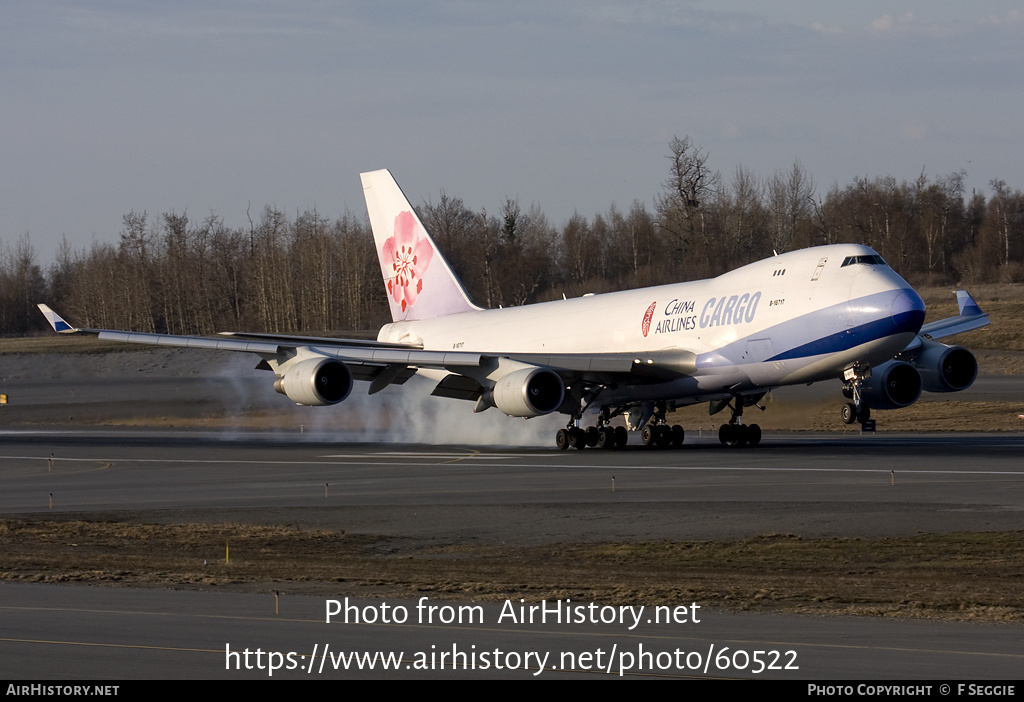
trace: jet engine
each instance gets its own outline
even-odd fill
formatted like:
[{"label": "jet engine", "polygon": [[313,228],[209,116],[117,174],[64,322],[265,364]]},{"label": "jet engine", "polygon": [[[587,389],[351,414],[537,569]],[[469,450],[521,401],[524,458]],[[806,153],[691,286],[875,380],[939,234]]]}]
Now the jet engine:
[{"label": "jet engine", "polygon": [[977,363],[972,353],[962,347],[950,346],[925,339],[923,349],[912,362],[921,375],[924,389],[930,392],[952,392],[964,390],[972,385],[977,375]]},{"label": "jet engine", "polygon": [[316,406],[333,405],[339,403],[347,398],[353,386],[353,377],[349,368],[342,362],[326,358],[310,358],[288,368],[284,375],[274,382],[274,390],[285,395],[298,404]]},{"label": "jet engine", "polygon": [[502,377],[496,382],[491,392],[491,398],[495,406],[507,415],[518,417],[532,417],[551,413],[560,407],[564,399],[565,383],[557,373],[550,369],[535,367],[517,370]]},{"label": "jet engine", "polygon": [[922,377],[916,368],[907,362],[891,360],[872,369],[871,376],[865,379],[861,393],[861,399],[874,409],[886,410],[906,407],[917,401],[922,391]]}]

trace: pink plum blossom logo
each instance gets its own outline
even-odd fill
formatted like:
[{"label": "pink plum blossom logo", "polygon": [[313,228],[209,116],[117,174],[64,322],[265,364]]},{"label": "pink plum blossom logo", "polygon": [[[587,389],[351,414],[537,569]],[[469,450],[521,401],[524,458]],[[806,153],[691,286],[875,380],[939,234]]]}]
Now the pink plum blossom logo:
[{"label": "pink plum blossom logo", "polygon": [[657,304],[656,301],[649,306],[642,320],[642,332],[644,337],[648,336],[649,331],[653,316]]},{"label": "pink plum blossom logo", "polygon": [[391,270],[386,272],[388,292],[396,304],[400,305],[403,312],[414,305],[423,288],[423,275],[430,263],[433,253],[429,240],[421,234],[414,216],[410,211],[403,211],[396,217],[394,225],[394,235],[385,241],[382,251],[382,259]]}]

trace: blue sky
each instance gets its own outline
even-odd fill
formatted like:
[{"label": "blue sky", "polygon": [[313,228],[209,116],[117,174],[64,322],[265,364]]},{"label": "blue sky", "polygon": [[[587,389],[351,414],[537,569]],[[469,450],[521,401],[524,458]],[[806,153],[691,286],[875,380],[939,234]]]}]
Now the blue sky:
[{"label": "blue sky", "polygon": [[472,206],[496,211],[507,196],[538,204],[557,225],[577,211],[588,216],[639,199],[649,205],[666,177],[668,144],[674,135],[690,135],[727,180],[739,164],[763,177],[801,161],[822,191],[860,176],[893,175],[903,180],[967,170],[967,186],[984,190],[992,177],[1024,189],[1020,123],[1024,112],[1024,15],[1019,2],[755,2],[751,0],[616,2],[553,0],[508,3],[440,2],[323,2],[296,0],[61,2],[0,0],[0,242],[10,245],[27,232],[45,262],[64,234],[75,247],[117,239],[124,212],[185,212],[199,220],[214,210],[230,227],[246,224],[246,209],[273,204],[291,214],[314,206],[327,217],[364,212],[358,172],[389,167],[415,204],[444,190]]}]

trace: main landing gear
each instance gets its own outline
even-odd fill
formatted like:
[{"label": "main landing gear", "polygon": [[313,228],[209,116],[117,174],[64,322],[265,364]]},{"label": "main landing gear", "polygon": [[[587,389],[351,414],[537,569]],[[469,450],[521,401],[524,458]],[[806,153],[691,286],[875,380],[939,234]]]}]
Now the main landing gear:
[{"label": "main landing gear", "polygon": [[[730,447],[756,446],[761,442],[762,434],[759,425],[755,424],[744,425],[742,421],[743,410],[746,400],[741,396],[734,396],[731,403],[724,403],[716,410],[712,404],[711,410],[717,411],[727,406],[733,411],[729,422],[720,426],[719,433],[719,439],[722,445]],[[761,397],[749,402],[763,411],[765,409],[756,403]]]},{"label": "main landing gear", "polygon": [[609,424],[611,419],[621,413],[621,408],[614,410],[606,406],[601,409],[596,426],[584,428],[578,426],[583,414],[596,397],[596,392],[592,393],[585,390],[578,393],[577,408],[566,427],[556,433],[556,445],[561,451],[571,447],[581,450],[586,447],[594,447],[606,449],[620,448],[626,446],[628,439],[627,429],[623,426],[613,427]]},{"label": "main landing gear", "polygon": [[[565,428],[558,431],[555,438],[557,447],[562,451],[571,447],[581,450],[586,447],[609,449],[625,447],[628,441],[628,432],[625,426],[610,426],[610,420],[629,411],[629,407],[602,407],[595,427],[581,428],[579,423],[586,406],[581,402],[581,408],[572,418]],[[664,402],[657,402],[653,408],[653,412],[644,425],[640,435],[644,446],[663,448],[671,447],[678,448],[683,444],[685,433],[682,427],[678,425],[670,426],[666,420],[666,406]]]},{"label": "main landing gear", "polygon": [[762,437],[762,433],[758,424],[743,425],[738,423],[734,424],[730,423],[721,425],[719,431],[719,440],[724,446],[733,447],[748,445],[753,447],[758,445]]},{"label": "main landing gear", "polygon": [[[667,405],[664,401],[653,403],[635,403],[631,405],[611,407],[602,406],[596,426],[583,428],[578,425],[588,404],[581,396],[579,407],[565,428],[556,433],[556,444],[559,449],[594,447],[608,449],[625,447],[628,437],[627,428],[622,426],[613,427],[608,423],[615,417],[625,414],[627,426],[634,431],[641,427],[641,439],[644,446],[654,448],[679,448],[684,444],[685,433],[682,426],[669,424],[666,417]],[[764,411],[764,407],[758,404],[764,393],[753,396],[734,395],[731,399],[722,399],[711,402],[709,410],[712,415],[728,407],[731,411],[731,417],[728,423],[721,425],[719,432],[720,443],[728,447],[757,446],[761,442],[762,432],[757,424],[744,424],[742,420],[744,406],[755,406]]]},{"label": "main landing gear", "polygon": [[666,407],[664,402],[657,402],[651,417],[641,431],[641,438],[644,446],[651,447],[665,448],[669,447],[678,448],[682,446],[685,435],[683,427],[679,425],[669,425],[666,419]]},{"label": "main landing gear", "polygon": [[612,427],[608,426],[583,428],[571,425],[556,432],[556,446],[562,450],[572,447],[581,450],[586,447],[594,447],[608,449],[621,447],[626,445],[628,438],[626,427]]}]

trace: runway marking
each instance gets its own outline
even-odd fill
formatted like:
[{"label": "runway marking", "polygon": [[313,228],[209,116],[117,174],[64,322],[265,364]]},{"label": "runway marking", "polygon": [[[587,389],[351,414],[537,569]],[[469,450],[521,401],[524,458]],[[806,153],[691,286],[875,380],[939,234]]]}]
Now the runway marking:
[{"label": "runway marking", "polygon": [[[25,606],[24,606],[9,605],[0,607],[0,611],[5,610],[27,612],[43,612],[93,614],[131,615],[182,618],[251,621],[268,621],[298,623],[323,623],[321,619],[294,618],[268,615],[231,615],[138,610],[125,610],[98,608]],[[145,592],[155,590],[152,588],[128,588],[133,590]]]},{"label": "runway marking", "polygon": [[551,458],[559,454],[488,454],[477,451],[471,454],[401,454],[393,453],[371,454],[332,454],[319,456],[323,458],[353,460],[365,460],[369,458],[404,460],[412,459],[426,462],[431,459],[444,460],[457,460],[476,459],[482,462],[487,461],[532,458]]},{"label": "runway marking", "polygon": [[[397,462],[376,463],[368,459],[366,454],[329,456],[331,458],[352,460],[267,460],[136,458],[129,457],[109,458],[95,458],[55,457],[53,461],[97,463],[101,462],[118,463],[123,468],[130,464],[229,465],[324,466],[347,467],[435,467],[442,465],[470,468],[607,470],[706,471],[825,473],[867,473],[890,474],[892,468],[762,466],[712,465],[664,465],[561,463],[490,463],[492,457],[486,454],[479,456],[464,456],[461,461],[451,461],[451,454],[441,455],[436,461],[420,460]],[[992,470],[896,468],[896,475],[923,474],[978,476],[984,475],[1003,476],[1024,476],[1024,470]],[[0,460],[46,460],[46,456],[0,456]],[[388,454],[383,456],[397,460],[401,457]],[[494,459],[504,458],[495,454]],[[425,454],[433,458],[437,454]]]},{"label": "runway marking", "polygon": [[120,644],[77,641],[45,640],[31,639],[0,638],[0,642],[17,643],[30,643],[55,645],[78,646],[110,648],[185,652],[208,653],[216,653],[223,654],[223,650],[215,649],[202,649],[147,645]]},{"label": "runway marking", "polygon": [[449,461],[445,462],[445,465],[451,465],[459,462],[466,459],[471,458],[478,458],[481,451],[474,451],[471,455],[463,456],[458,456]]},{"label": "runway marking", "polygon": [[[400,630],[416,629],[439,630],[468,633],[487,633],[518,634],[547,638],[555,635],[574,637],[706,642],[710,636],[682,635],[676,632],[666,634],[656,633],[625,633],[617,631],[582,631],[572,628],[562,630],[552,627],[540,631],[526,626],[516,628],[473,625],[454,626],[445,624],[397,623],[372,623],[344,624],[335,621],[335,626],[386,628]],[[896,646],[881,646],[776,640],[756,638],[720,638],[710,635],[723,643],[780,646],[830,650],[859,650],[942,655],[965,655],[1024,660],[1024,653],[1017,653]],[[131,616],[146,616],[244,621],[281,622],[322,626],[323,618],[292,618],[263,616],[223,615],[100,609],[0,606],[0,610],[58,612]],[[49,644],[212,653],[224,653],[221,649],[206,649],[144,645],[38,639],[0,638],[0,642]],[[843,617],[834,617],[831,621],[839,621]]]}]

